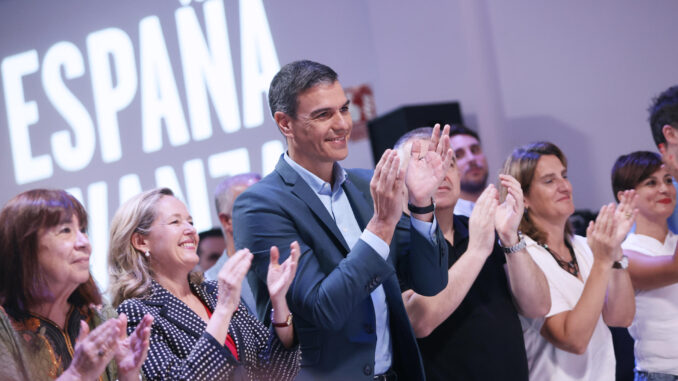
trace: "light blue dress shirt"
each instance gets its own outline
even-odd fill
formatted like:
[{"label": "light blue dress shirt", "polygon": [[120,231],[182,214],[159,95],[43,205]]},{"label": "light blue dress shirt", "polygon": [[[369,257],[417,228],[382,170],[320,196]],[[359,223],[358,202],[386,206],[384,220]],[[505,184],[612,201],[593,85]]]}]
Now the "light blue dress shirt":
[{"label": "light blue dress shirt", "polygon": [[[347,173],[338,163],[334,163],[333,172],[334,183],[331,185],[318,177],[295,162],[285,152],[284,159],[300,176],[316,194],[334,220],[348,246],[352,248],[360,238],[366,243],[386,261],[390,251],[389,245],[380,238],[368,230],[361,231],[346,194],[342,186],[347,178]],[[384,289],[381,284],[371,293],[376,319],[376,330],[377,340],[375,354],[375,374],[380,374],[385,372],[391,367],[392,353],[388,311]],[[433,242],[436,226],[435,220],[431,223],[417,220],[412,217],[411,221],[414,228],[424,236]]]},{"label": "light blue dress shirt", "polygon": [[470,216],[474,207],[475,203],[471,201],[462,199],[460,197],[455,205],[453,212],[454,215],[460,215],[465,216],[470,218]]}]

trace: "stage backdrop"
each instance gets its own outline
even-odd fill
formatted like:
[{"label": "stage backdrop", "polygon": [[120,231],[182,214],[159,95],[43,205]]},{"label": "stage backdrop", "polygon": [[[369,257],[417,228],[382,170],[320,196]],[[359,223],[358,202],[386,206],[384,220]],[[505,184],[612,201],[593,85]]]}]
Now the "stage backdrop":
[{"label": "stage backdrop", "polygon": [[[0,131],[1,173],[5,182],[0,191],[2,203],[22,190],[39,187],[65,188],[83,202],[90,215],[89,235],[93,246],[92,269],[101,286],[107,285],[105,256],[108,244],[108,224],[119,204],[140,191],[162,186],[170,187],[188,206],[199,232],[218,224],[212,200],[213,189],[224,176],[250,171],[270,173],[284,149],[284,142],[269,113],[266,98],[269,82],[282,64],[296,59],[309,58],[333,64],[334,57],[313,52],[313,38],[303,26],[305,18],[274,2],[265,5],[261,0],[223,1],[71,1],[49,2],[23,1],[0,1],[0,84]],[[361,61],[369,61],[370,48],[364,38],[367,34],[364,8],[356,3],[341,6],[358,23],[332,44],[334,49],[352,57],[363,57],[336,69],[348,79],[344,85],[361,84],[368,78],[365,70],[358,70]],[[362,166],[373,166],[365,141],[350,144],[356,148],[351,158]],[[344,29],[343,20],[327,17],[323,24],[326,28]],[[309,4],[306,12],[327,13],[320,5]]]},{"label": "stage backdrop", "polygon": [[[105,286],[108,224],[119,204],[138,191],[169,185],[188,205],[199,230],[218,224],[211,199],[215,184],[227,174],[245,171],[269,173],[285,146],[267,110],[265,99],[269,80],[282,64],[306,58],[329,64],[339,73],[342,84],[374,99],[356,101],[370,111],[352,109],[357,118],[386,113],[401,106],[460,101],[465,122],[479,131],[490,162],[491,178],[495,178],[504,158],[516,145],[546,138],[561,146],[569,158],[576,207],[595,210],[612,199],[608,171],[618,155],[639,149],[655,149],[649,132],[646,109],[653,95],[678,82],[675,17],[678,7],[676,0],[612,0],[538,3],[534,1],[438,0],[419,2],[400,0],[345,0],[339,3],[309,0],[160,0],[76,1],[0,0],[0,174],[4,182],[0,195],[2,204],[19,191],[37,187],[67,188],[83,201],[91,216],[90,236],[94,249],[92,267],[98,281]],[[347,167],[371,167],[373,162],[366,138],[352,142]]]}]

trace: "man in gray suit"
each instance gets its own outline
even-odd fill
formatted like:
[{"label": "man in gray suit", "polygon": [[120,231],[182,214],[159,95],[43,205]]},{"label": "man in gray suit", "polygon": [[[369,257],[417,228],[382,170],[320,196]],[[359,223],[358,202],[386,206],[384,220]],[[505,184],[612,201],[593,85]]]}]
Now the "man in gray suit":
[{"label": "man in gray suit", "polygon": [[[234,205],[234,232],[237,248],[248,247],[254,254],[250,278],[260,319],[269,315],[265,282],[269,246],[288,247],[292,241],[299,241],[301,252],[297,274],[287,296],[294,319],[294,330],[302,350],[302,368],[298,380],[419,380],[424,378],[420,354],[402,302],[399,282],[423,295],[434,295],[446,286],[447,280],[447,247],[434,219],[432,197],[443,179],[453,156],[448,137],[449,127],[441,134],[437,126],[429,146],[418,145],[412,149],[412,157],[406,170],[400,170],[396,151],[386,150],[374,172],[367,170],[346,170],[337,163],[347,157],[352,121],[348,108],[349,102],[333,70],[325,65],[310,61],[297,61],[284,66],[272,81],[269,92],[269,103],[273,117],[288,146],[274,171],[242,194]],[[412,217],[402,216],[403,197],[408,197]],[[281,253],[281,261],[289,255],[288,250]]]}]

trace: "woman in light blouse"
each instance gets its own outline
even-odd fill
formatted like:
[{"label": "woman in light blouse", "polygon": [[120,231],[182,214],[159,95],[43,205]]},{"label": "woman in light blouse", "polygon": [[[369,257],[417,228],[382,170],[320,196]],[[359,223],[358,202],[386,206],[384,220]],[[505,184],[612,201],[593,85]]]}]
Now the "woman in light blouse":
[{"label": "woman in light blouse", "polygon": [[633,318],[635,307],[631,282],[622,259],[621,243],[633,222],[633,191],[622,194],[620,206],[611,204],[601,207],[597,220],[589,225],[586,238],[574,235],[567,221],[573,211],[572,186],[567,176],[567,161],[561,150],[550,142],[537,142],[515,149],[506,161],[503,172],[517,178],[523,190],[525,210],[520,225],[529,253],[548,279],[551,297],[551,309],[545,318],[529,319],[521,316],[523,326],[530,378],[534,380],[615,380],[615,359],[611,335],[606,326],[628,326]]},{"label": "woman in light blouse", "polygon": [[636,381],[655,380],[674,380],[678,378],[678,257],[675,253],[678,242],[678,236],[669,230],[667,219],[674,211],[676,204],[676,192],[672,177],[665,168],[659,155],[653,152],[639,151],[618,157],[612,169],[612,186],[615,197],[619,199],[623,192],[630,189],[636,190],[637,198],[636,206],[638,210],[635,232],[628,235],[622,247],[629,260],[629,272],[635,289],[637,312],[629,331],[635,341]]}]

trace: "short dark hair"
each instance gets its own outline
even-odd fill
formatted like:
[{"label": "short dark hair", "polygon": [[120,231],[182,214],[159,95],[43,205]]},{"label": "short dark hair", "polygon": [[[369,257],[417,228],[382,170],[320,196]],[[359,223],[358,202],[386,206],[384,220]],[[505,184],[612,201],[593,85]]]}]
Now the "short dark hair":
[{"label": "short dark hair", "polygon": [[198,245],[197,250],[196,250],[199,257],[202,255],[200,250],[202,243],[203,239],[208,238],[220,238],[224,239],[223,234],[221,229],[216,227],[214,227],[210,229],[199,233],[199,241]]},{"label": "short dark hair", "polygon": [[[44,282],[39,267],[38,256],[40,232],[70,220],[73,215],[77,216],[81,229],[86,229],[88,223],[87,214],[81,203],[71,195],[62,190],[34,189],[19,194],[7,202],[0,212],[0,298],[7,313],[18,321],[28,317],[28,308],[38,301],[39,288]],[[68,302],[76,306],[87,306],[91,304],[101,304],[101,295],[90,273],[89,279],[78,287],[69,297]]]},{"label": "short dark hair", "polygon": [[449,134],[450,138],[456,135],[468,135],[474,137],[480,144],[480,139],[478,134],[473,130],[464,125],[460,124],[454,124],[450,126],[450,132]]},{"label": "short dark hair", "polygon": [[621,155],[616,161],[613,166],[611,173],[612,188],[615,200],[618,202],[617,192],[636,188],[635,187],[662,167],[662,161],[660,155],[654,152],[644,151],[636,151],[625,155]]},{"label": "short dark hair", "polygon": [[278,111],[282,112],[295,119],[297,115],[298,98],[299,94],[311,88],[320,83],[331,84],[338,80],[338,74],[328,66],[308,60],[300,60],[288,64],[282,67],[272,80],[269,89],[268,98],[272,116]]},{"label": "short dark hair", "polygon": [[661,143],[666,143],[666,141],[662,131],[663,126],[668,125],[678,129],[678,86],[674,86],[669,88],[653,99],[651,106],[648,108],[649,116],[649,121],[654,141],[657,146]]},{"label": "short dark hair", "polygon": [[[567,168],[567,160],[564,154],[555,144],[543,141],[539,141],[516,148],[506,160],[501,174],[507,174],[512,176],[520,183],[524,195],[528,195],[535,174],[539,159],[543,156],[552,155],[556,156],[565,168]],[[537,226],[529,216],[527,207],[523,214],[519,227],[520,231],[541,244],[546,242],[546,233]],[[569,222],[565,225],[564,238],[566,242],[571,242],[571,238],[573,234],[571,226]],[[503,186],[501,191],[503,199],[506,195],[507,191]]]}]

